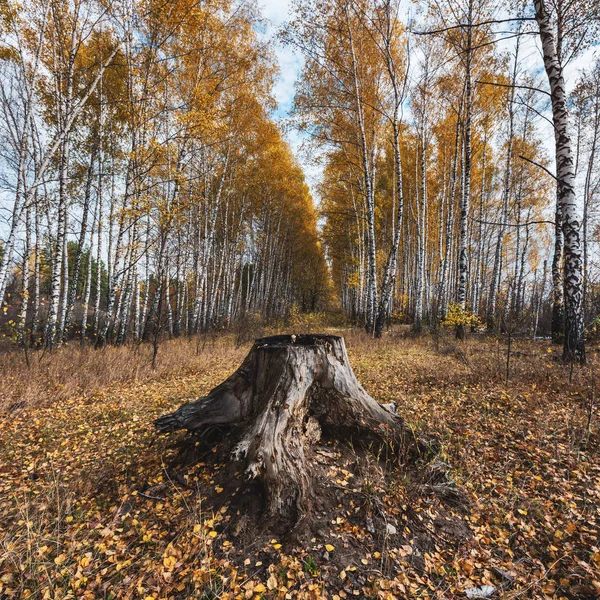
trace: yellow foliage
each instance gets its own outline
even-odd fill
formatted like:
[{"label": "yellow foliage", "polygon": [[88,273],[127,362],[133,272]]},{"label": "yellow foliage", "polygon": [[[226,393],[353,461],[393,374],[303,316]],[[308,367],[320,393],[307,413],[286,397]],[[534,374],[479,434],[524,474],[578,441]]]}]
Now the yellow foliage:
[{"label": "yellow foliage", "polygon": [[468,309],[463,310],[459,304],[451,302],[448,307],[447,313],[441,322],[442,327],[454,328],[461,325],[469,327],[477,327],[481,325],[481,321],[477,315]]}]

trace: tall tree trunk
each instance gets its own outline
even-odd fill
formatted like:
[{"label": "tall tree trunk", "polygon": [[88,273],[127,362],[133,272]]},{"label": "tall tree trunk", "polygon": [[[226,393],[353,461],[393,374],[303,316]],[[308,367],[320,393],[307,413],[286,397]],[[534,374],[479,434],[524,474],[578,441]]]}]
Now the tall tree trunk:
[{"label": "tall tree trunk", "polygon": [[65,336],[68,336],[68,331],[70,327],[77,294],[77,289],[81,270],[84,247],[87,233],[93,176],[93,169],[97,151],[97,144],[93,144],[91,153],[89,166],[87,172],[81,225],[78,242],[74,258],[73,275],[69,287],[65,319]]},{"label": "tall tree trunk", "polygon": [[[394,104],[392,118],[392,141],[394,160],[395,190],[395,199],[397,203],[395,214],[395,222],[392,220],[392,242],[384,272],[380,300],[376,316],[374,332],[375,337],[381,338],[385,321],[390,314],[393,296],[396,284],[398,255],[404,210],[404,202],[403,179],[399,124],[399,112],[404,96],[403,84],[398,80],[397,68],[392,50],[394,34],[393,29],[394,16],[389,2],[385,2],[383,6],[383,22],[382,33],[387,72],[392,88]],[[409,76],[407,70],[405,77]]]},{"label": "tall tree trunk", "polygon": [[57,325],[56,342],[60,343],[63,339],[65,335],[65,327],[67,302],[69,283],[69,266],[68,243],[68,212],[64,222],[63,247],[63,263],[61,289],[60,309],[58,321]]},{"label": "tall tree trunk", "polygon": [[514,137],[514,98],[517,73],[520,38],[517,36],[517,41],[511,83],[511,88],[509,93],[508,116],[508,125],[507,148],[502,191],[502,211],[500,217],[500,224],[496,241],[493,266],[488,303],[487,326],[488,331],[493,331],[496,327],[496,310],[497,294],[501,279],[501,272],[500,268],[502,247],[503,241],[506,231],[506,225],[508,218],[508,208],[511,191],[511,180],[512,152]]},{"label": "tall tree trunk", "polygon": [[415,300],[415,312],[413,326],[414,332],[420,332],[422,327],[423,315],[423,297],[425,285],[425,257],[426,249],[425,244],[426,234],[425,230],[426,224],[427,195],[426,174],[426,154],[425,123],[422,123],[423,130],[421,136],[421,141],[420,164],[421,168],[420,175],[420,206],[417,206],[417,252],[418,250],[417,262]]},{"label": "tall tree trunk", "polygon": [[558,186],[557,200],[561,211],[565,258],[564,269],[565,331],[563,353],[563,360],[585,362],[584,330],[582,303],[582,264],[580,230],[581,224],[576,198],[571,140],[568,129],[569,125],[569,117],[567,108],[565,83],[562,67],[556,45],[563,42],[556,39],[550,17],[543,0],[534,0],[535,16],[539,28],[545,68],[550,87],[555,140],[556,175]]},{"label": "tall tree trunk", "polygon": [[547,272],[547,260],[544,260],[543,266],[543,270],[542,281],[539,289],[537,301],[535,309],[535,314],[532,332],[532,337],[535,341],[536,338],[539,320],[539,315],[542,307],[544,303],[544,297],[546,284]]},{"label": "tall tree trunk", "polygon": [[458,166],[460,139],[461,109],[457,114],[457,119],[455,135],[454,153],[451,160],[450,187],[450,194],[447,204],[448,206],[445,227],[445,244],[439,298],[438,320],[442,320],[446,315],[448,303],[449,290],[451,287],[448,281],[449,275],[451,271],[450,266],[452,259],[452,250],[454,219],[454,209],[458,177]]},{"label": "tall tree trunk", "polygon": [[588,271],[589,258],[588,257],[588,226],[590,206],[592,199],[592,187],[591,185],[597,151],[598,137],[600,133],[600,97],[599,99],[600,90],[596,90],[596,94],[594,98],[594,109],[593,130],[591,144],[586,172],[584,187],[583,212],[583,249],[583,283],[582,287],[583,293],[583,315],[585,320],[587,304],[589,276]]},{"label": "tall tree trunk", "polygon": [[18,340],[19,344],[24,346],[26,343],[26,328],[28,316],[29,302],[30,264],[31,244],[31,209],[27,207],[25,221],[25,235],[22,268],[21,301],[21,305],[18,329]]},{"label": "tall tree trunk", "polygon": [[[80,331],[80,335],[82,343],[86,339],[88,323],[88,317],[91,294],[92,283],[93,259],[93,254],[92,250],[93,244],[93,235],[90,236],[90,240],[87,259],[86,278],[82,308],[82,317]],[[98,210],[99,201],[95,203],[91,234],[93,234],[93,230],[94,226],[97,222]]]},{"label": "tall tree trunk", "polygon": [[64,254],[66,247],[64,236],[66,236],[67,204],[66,194],[67,176],[67,163],[68,159],[67,150],[67,145],[64,144],[60,155],[59,176],[59,200],[56,241],[53,256],[53,264],[51,282],[51,289],[46,328],[46,347],[52,348],[57,340],[57,334],[59,315],[59,307],[61,295],[61,286],[63,282]]},{"label": "tall tree trunk", "polygon": [[375,334],[375,326],[377,299],[375,220],[374,189],[374,179],[373,166],[367,142],[367,136],[363,108],[363,102],[358,72],[357,57],[355,52],[351,20],[346,8],[346,24],[348,31],[352,62],[352,72],[354,91],[354,100],[356,109],[360,146],[364,191],[366,203],[367,227],[367,288],[366,329],[369,333]]},{"label": "tall tree trunk", "polygon": [[551,333],[552,339],[554,343],[563,343],[564,339],[564,310],[563,265],[563,236],[561,212],[560,206],[557,199],[555,214],[554,251],[551,269],[552,279],[552,310]]},{"label": "tall tree trunk", "polygon": [[479,217],[477,243],[477,254],[473,287],[472,304],[472,309],[475,314],[479,314],[483,265],[483,247],[484,243],[483,236],[483,230],[484,198],[486,194],[486,166],[487,129],[484,134],[482,157],[482,167],[481,184],[479,204]]},{"label": "tall tree trunk", "polygon": [[[467,250],[467,231],[470,200],[471,176],[471,139],[472,117],[472,83],[471,79],[472,57],[472,22],[473,0],[469,0],[467,36],[467,46],[465,56],[465,116],[464,143],[463,185],[460,220],[457,302],[462,312],[466,311],[466,294],[468,269]],[[457,328],[456,334],[459,339],[464,339],[466,334],[464,324],[460,323]]]},{"label": "tall tree trunk", "polygon": [[34,217],[35,239],[34,271],[33,292],[33,306],[31,332],[31,343],[37,343],[37,337],[40,327],[40,276],[40,242],[41,238],[40,225],[40,209],[38,205],[38,195],[36,191],[34,205],[35,213]]}]

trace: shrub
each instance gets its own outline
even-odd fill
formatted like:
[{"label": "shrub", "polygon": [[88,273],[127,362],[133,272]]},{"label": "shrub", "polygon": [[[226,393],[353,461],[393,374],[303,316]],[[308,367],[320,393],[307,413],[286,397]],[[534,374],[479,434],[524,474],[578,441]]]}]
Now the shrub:
[{"label": "shrub", "polygon": [[441,321],[441,326],[449,328],[454,328],[461,325],[474,328],[478,327],[482,325],[481,321],[477,315],[468,309],[462,309],[459,304],[450,302],[446,316]]}]

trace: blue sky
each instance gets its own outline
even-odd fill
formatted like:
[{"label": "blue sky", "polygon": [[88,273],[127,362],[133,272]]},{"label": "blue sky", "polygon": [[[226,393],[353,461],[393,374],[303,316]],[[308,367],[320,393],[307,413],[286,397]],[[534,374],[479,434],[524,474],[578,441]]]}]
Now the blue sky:
[{"label": "blue sky", "polygon": [[[275,93],[279,106],[278,116],[287,116],[293,99],[294,91],[294,84],[296,77],[301,65],[301,58],[289,48],[284,47],[280,44],[276,43],[275,48],[281,71],[280,78],[275,88]],[[263,16],[269,20],[270,24],[268,31],[270,35],[274,36],[280,26],[289,18],[290,0],[263,0],[259,2]]]},{"label": "blue sky", "polygon": [[[275,114],[276,119],[280,120],[285,124],[289,116],[293,101],[295,90],[294,85],[302,65],[302,57],[290,47],[285,47],[274,39],[278,29],[290,18],[291,0],[259,0],[259,5],[263,16],[270,22],[267,32],[273,39],[274,46],[280,70],[280,75],[274,89],[274,93],[278,104],[278,109]],[[285,127],[285,136],[302,167],[307,181],[315,197],[316,184],[320,181],[321,173],[321,168],[308,160],[306,156],[301,150],[302,142],[306,140],[305,136],[299,134],[297,130],[291,127]]]}]

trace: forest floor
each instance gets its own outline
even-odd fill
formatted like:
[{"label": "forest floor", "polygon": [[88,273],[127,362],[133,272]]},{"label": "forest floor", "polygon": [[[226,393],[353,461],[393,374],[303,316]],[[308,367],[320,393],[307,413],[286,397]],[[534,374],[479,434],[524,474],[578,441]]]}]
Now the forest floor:
[{"label": "forest floor", "polygon": [[[571,371],[559,362],[559,349],[544,341],[513,341],[508,383],[506,379],[506,344],[473,337],[463,344],[448,336],[436,339],[392,335],[376,342],[357,332],[345,331],[351,363],[364,388],[379,402],[393,402],[410,425],[436,435],[443,445],[443,456],[471,503],[454,509],[442,506],[440,500],[415,493],[401,476],[393,487],[374,482],[368,490],[354,488],[352,467],[329,469],[342,493],[374,500],[396,518],[398,537],[376,535],[357,517],[367,506],[340,503],[340,514],[305,547],[296,547],[274,537],[239,549],[227,526],[232,506],[218,481],[223,466],[207,460],[193,465],[183,478],[173,479],[168,467],[186,434],[156,436],[152,420],[211,390],[239,365],[250,346],[236,347],[231,337],[163,343],[155,371],[149,367],[149,348],[62,349],[52,354],[31,354],[28,368],[22,355],[5,353],[0,359],[0,598],[203,598],[465,598],[493,585],[496,597],[591,599],[600,595],[600,474],[599,421],[595,385],[600,360],[592,348],[588,366]],[[425,547],[420,539],[421,531],[442,514],[455,516],[473,534],[450,540],[443,530],[432,530]],[[347,457],[342,446],[333,442],[327,456]]]}]

